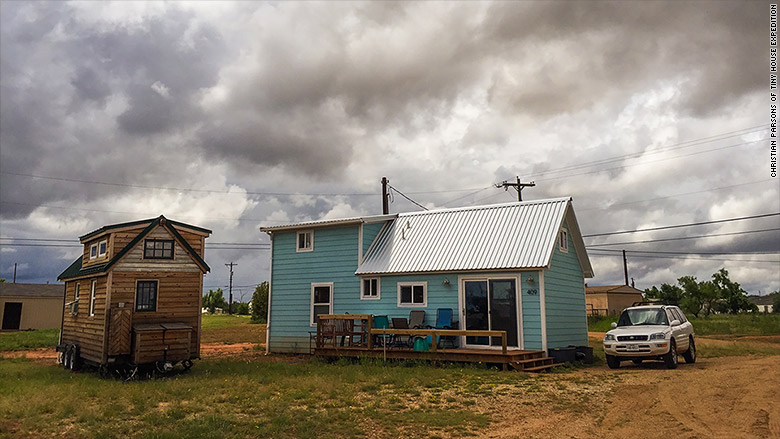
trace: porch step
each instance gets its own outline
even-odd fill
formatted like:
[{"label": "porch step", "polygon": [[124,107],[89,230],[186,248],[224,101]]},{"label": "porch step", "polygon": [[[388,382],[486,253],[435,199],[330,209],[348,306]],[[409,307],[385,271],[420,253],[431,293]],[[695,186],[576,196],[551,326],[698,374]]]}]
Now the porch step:
[{"label": "porch step", "polygon": [[510,366],[517,370],[527,372],[537,372],[549,369],[560,364],[554,363],[554,358],[550,357],[539,357],[511,362]]}]

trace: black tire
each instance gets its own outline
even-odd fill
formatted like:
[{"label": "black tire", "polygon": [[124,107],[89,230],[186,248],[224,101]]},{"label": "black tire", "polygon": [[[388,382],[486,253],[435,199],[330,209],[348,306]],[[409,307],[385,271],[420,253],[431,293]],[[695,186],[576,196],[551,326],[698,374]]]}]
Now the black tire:
[{"label": "black tire", "polygon": [[75,371],[79,370],[80,366],[80,360],[79,349],[77,345],[73,345],[69,352],[68,359],[69,357],[68,364],[68,369],[75,372]]},{"label": "black tire", "polygon": [[633,364],[637,365],[638,366],[642,364],[643,363],[643,359],[636,359],[632,360]]},{"label": "black tire", "polygon": [[606,359],[608,367],[611,369],[618,369],[620,366],[620,361],[617,357],[610,355],[606,355]]},{"label": "black tire", "polygon": [[664,357],[664,362],[668,370],[669,369],[676,369],[678,365],[678,357],[677,353],[676,344],[673,339],[670,342],[670,348],[668,353]]},{"label": "black tire", "polygon": [[64,369],[70,369],[70,366],[71,354],[73,346],[71,345],[67,345],[62,355],[62,365]]},{"label": "black tire", "polygon": [[687,364],[691,364],[695,363],[697,354],[696,353],[696,349],[694,339],[692,335],[690,338],[688,350],[682,355],[684,359]]},{"label": "black tire", "polygon": [[193,361],[191,360],[184,360],[183,362],[182,360],[182,365],[185,371],[186,371],[190,370],[193,365]]}]

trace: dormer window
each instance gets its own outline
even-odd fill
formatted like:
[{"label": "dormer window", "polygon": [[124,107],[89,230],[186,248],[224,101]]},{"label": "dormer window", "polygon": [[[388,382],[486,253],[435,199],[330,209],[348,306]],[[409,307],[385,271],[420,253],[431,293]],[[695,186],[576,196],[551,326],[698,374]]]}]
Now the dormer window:
[{"label": "dormer window", "polygon": [[559,250],[563,252],[568,252],[568,233],[566,229],[562,228],[559,233],[559,240],[558,238],[559,246]]},{"label": "dormer window", "polygon": [[144,259],[173,259],[174,240],[149,239],[146,239],[144,247]]},{"label": "dormer window", "polygon": [[308,230],[306,231],[301,231],[297,233],[297,252],[309,252],[313,251],[313,230]]},{"label": "dormer window", "polygon": [[90,247],[90,259],[94,259],[98,257],[98,245],[96,244],[92,244]]},{"label": "dormer window", "polygon": [[106,256],[107,250],[107,242],[108,241],[104,240],[98,243],[98,257],[102,257]]}]

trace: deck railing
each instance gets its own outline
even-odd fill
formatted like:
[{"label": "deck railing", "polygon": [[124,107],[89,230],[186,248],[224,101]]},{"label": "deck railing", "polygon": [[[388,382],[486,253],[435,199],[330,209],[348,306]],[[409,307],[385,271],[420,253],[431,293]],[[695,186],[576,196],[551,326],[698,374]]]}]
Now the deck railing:
[{"label": "deck railing", "polygon": [[[432,337],[431,351],[437,351],[439,337],[454,337],[458,336],[477,337],[501,337],[502,354],[507,354],[507,332],[502,330],[464,330],[432,329],[400,329],[392,328],[386,329],[372,328],[372,322],[373,316],[369,314],[324,314],[318,316],[315,340],[315,348],[328,348],[375,349],[374,340],[375,336],[389,336]],[[387,349],[387,341],[379,346],[383,349]]]}]

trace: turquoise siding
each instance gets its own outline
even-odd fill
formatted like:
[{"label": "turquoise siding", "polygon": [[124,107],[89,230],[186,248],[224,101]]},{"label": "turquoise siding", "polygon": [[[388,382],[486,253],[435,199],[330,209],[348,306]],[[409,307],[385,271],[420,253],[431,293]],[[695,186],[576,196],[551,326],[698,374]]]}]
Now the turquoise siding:
[{"label": "turquoise siding", "polygon": [[[522,274],[522,280],[520,288],[523,292],[522,297],[522,311],[523,331],[524,349],[534,350],[538,350],[542,349],[542,334],[541,323],[539,286],[540,272],[530,272]],[[533,276],[534,280],[533,284],[528,283],[529,276]]]},{"label": "turquoise siding", "polygon": [[547,335],[548,348],[563,347],[571,345],[583,346],[588,344],[584,281],[583,274],[570,236],[569,238],[568,253],[561,252],[556,244],[550,268],[545,273],[545,295]]},{"label": "turquoise siding", "polygon": [[364,256],[376,237],[382,229],[386,222],[381,222],[379,223],[371,223],[363,225],[363,244],[362,248],[363,254]]},{"label": "turquoise siding", "polygon": [[309,325],[311,300],[311,284],[317,282],[333,282],[333,309],[335,313],[352,312],[349,303],[359,297],[360,288],[359,279],[353,274],[357,267],[358,247],[358,226],[323,228],[314,230],[314,251],[296,253],[296,231],[274,233],[273,244],[273,270],[271,282],[270,350],[274,352],[309,352],[309,331],[316,330]]}]

